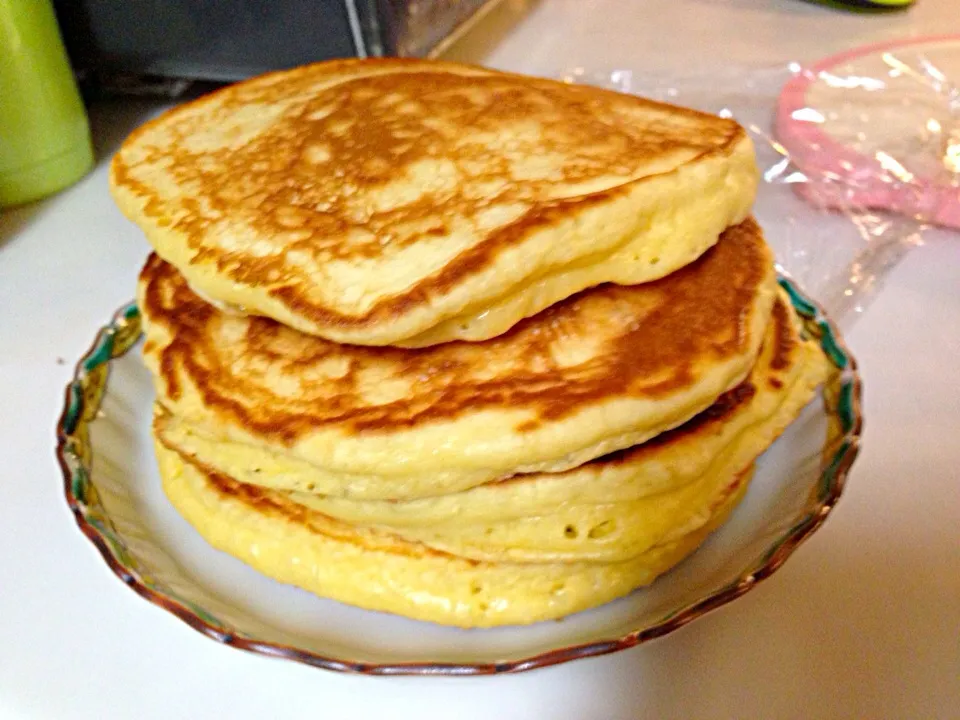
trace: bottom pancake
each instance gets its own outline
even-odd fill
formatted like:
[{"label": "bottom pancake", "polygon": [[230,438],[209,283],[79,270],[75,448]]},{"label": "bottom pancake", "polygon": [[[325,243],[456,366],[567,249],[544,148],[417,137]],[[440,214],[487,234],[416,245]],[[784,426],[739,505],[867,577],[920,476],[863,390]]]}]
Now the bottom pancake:
[{"label": "bottom pancake", "polygon": [[714,529],[723,523],[745,494],[752,468],[739,474],[715,498],[708,521],[693,532],[653,548],[628,561],[616,563],[499,563],[470,560],[383,531],[344,523],[293,501],[288,493],[240,483],[184,457],[157,442],[156,449],[164,490],[174,506],[211,545],[241,560],[274,579],[300,587],[318,595],[361,607],[459,627],[484,627],[525,624],[557,618],[606,603],[650,582],[694,551]]}]

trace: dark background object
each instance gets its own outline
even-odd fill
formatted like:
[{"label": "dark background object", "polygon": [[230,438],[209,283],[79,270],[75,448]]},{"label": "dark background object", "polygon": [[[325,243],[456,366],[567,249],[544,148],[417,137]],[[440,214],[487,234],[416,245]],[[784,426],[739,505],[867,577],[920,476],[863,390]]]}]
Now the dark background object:
[{"label": "dark background object", "polygon": [[76,73],[84,84],[134,91],[152,87],[171,87],[155,79],[183,79],[222,82],[242,79],[260,73],[333,58],[391,55],[419,57],[429,56],[463,29],[474,16],[498,2],[493,0],[53,0],[60,25]]},{"label": "dark background object", "polygon": [[885,13],[905,10],[912,6],[915,0],[805,0],[808,2],[847,11],[863,13]]}]

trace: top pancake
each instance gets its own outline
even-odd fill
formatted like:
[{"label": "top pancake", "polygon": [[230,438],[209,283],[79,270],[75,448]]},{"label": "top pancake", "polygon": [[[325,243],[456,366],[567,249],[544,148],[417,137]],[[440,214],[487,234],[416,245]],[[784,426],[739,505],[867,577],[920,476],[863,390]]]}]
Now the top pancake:
[{"label": "top pancake", "polygon": [[[146,332],[145,359],[156,378],[159,405],[195,431],[196,441],[207,445],[196,453],[241,480],[343,496],[392,498],[427,496],[457,491],[518,472],[559,471],[645,440],[688,419],[745,378],[757,356],[777,288],[771,255],[752,219],[726,231],[719,243],[696,262],[657,282],[627,287],[608,285],[588,290],[520,323],[505,335],[482,343],[455,342],[419,350],[347,346],[304,335],[268,319],[225,314],[199,299],[173,267],[153,255],[141,274],[138,295]],[[250,476],[255,467],[268,467],[258,479]]]},{"label": "top pancake", "polygon": [[120,209],[141,227],[160,256],[177,267],[195,290],[212,300],[275,319],[307,333],[351,344],[424,346],[458,338],[479,340],[500,335],[519,320],[583,289],[604,282],[633,284],[659,278],[695,259],[715,242],[723,229],[744,219],[755,195],[757,175],[751,142],[736,122],[621,94],[453,64],[418,60],[346,60],[313,65],[236,84],[168,112],[133,133],[113,159],[111,189]]}]

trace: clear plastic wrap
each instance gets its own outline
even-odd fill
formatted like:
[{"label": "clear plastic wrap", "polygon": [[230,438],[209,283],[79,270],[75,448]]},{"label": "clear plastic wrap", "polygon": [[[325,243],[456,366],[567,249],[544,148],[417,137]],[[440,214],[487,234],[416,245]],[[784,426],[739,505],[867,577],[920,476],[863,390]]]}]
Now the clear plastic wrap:
[{"label": "clear plastic wrap", "polygon": [[763,176],[754,211],[777,255],[782,270],[803,285],[843,325],[850,326],[875,295],[888,271],[912,248],[922,244],[924,229],[930,224],[960,229],[960,87],[960,37],[917,40],[851,51],[806,67],[797,63],[767,68],[729,68],[703,75],[651,77],[635,70],[592,71],[577,67],[562,74],[564,81],[593,84],[736,118],[752,135]]}]

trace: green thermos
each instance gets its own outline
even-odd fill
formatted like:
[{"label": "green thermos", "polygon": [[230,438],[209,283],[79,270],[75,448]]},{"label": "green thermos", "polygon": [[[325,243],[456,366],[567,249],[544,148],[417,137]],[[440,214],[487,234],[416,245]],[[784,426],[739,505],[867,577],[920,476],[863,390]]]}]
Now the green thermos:
[{"label": "green thermos", "polygon": [[93,165],[93,155],[86,113],[71,71],[50,0],[0,0],[0,207],[20,204],[55,193],[80,179]]}]

